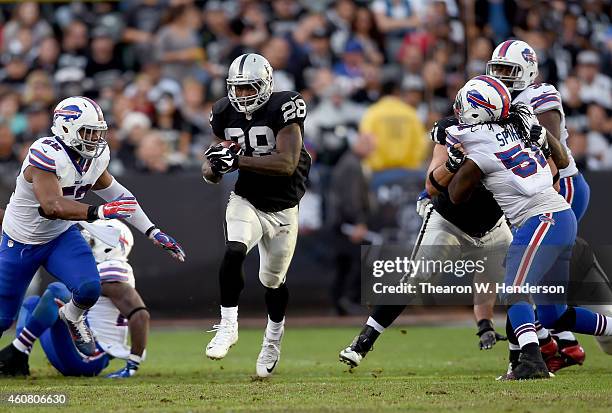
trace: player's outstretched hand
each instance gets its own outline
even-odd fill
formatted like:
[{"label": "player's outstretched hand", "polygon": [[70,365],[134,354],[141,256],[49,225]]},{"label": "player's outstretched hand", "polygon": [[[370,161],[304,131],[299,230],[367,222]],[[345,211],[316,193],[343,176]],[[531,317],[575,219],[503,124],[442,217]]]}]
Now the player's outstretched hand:
[{"label": "player's outstretched hand", "polygon": [[425,218],[426,210],[427,212],[427,207],[431,202],[431,197],[427,191],[423,190],[419,195],[417,199],[416,206],[416,210],[419,215],[423,218]]},{"label": "player's outstretched hand", "polygon": [[98,218],[106,220],[115,219],[123,219],[128,218],[136,211],[137,203],[134,197],[125,197],[122,195],[112,201],[98,207]]},{"label": "player's outstretched hand", "polygon": [[150,232],[149,237],[156,245],[158,245],[168,252],[171,256],[180,261],[184,262],[186,256],[180,244],[171,237],[163,232],[157,228],[155,228]]},{"label": "player's outstretched hand", "polygon": [[239,153],[231,148],[219,145],[214,145],[206,150],[205,154],[211,166],[213,172],[220,175],[228,173],[238,169],[238,157]]},{"label": "player's outstretched hand", "polygon": [[495,331],[493,325],[491,321],[486,319],[478,321],[478,325],[479,331],[476,333],[479,337],[479,346],[480,350],[488,350],[493,348],[497,341],[506,341],[507,337],[500,334]]}]

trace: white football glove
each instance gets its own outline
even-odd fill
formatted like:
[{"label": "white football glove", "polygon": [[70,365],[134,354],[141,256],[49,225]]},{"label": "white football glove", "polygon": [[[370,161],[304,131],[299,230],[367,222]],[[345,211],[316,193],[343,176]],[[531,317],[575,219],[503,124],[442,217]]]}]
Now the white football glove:
[{"label": "white football glove", "polygon": [[428,205],[432,204],[431,203],[431,198],[427,191],[423,190],[419,195],[417,199],[416,206],[416,211],[420,217],[421,216],[424,219],[428,209]]}]

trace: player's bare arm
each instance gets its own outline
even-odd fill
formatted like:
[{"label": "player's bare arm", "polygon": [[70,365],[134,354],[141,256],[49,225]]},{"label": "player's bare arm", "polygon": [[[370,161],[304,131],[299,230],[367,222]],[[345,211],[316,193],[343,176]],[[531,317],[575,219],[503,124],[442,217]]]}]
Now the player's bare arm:
[{"label": "player's bare arm", "polygon": [[302,136],[300,128],[298,124],[293,123],[286,126],[279,131],[276,137],[276,148],[270,155],[258,157],[254,157],[240,156],[238,164],[240,170],[245,170],[268,175],[289,176],[293,174],[298,164],[302,145]]},{"label": "player's bare arm", "polygon": [[[215,173],[212,169],[208,158],[204,155],[203,163],[201,169],[202,175],[205,180],[210,183],[218,183],[222,179],[222,175]],[[214,136],[212,141],[211,146],[217,145],[219,143],[223,141],[223,140],[215,136]]]},{"label": "player's bare arm", "polygon": [[440,192],[431,181],[430,173],[431,175],[433,172],[433,177],[438,185],[442,187],[447,187],[454,174],[449,171],[444,165],[448,158],[447,148],[443,145],[436,143],[433,150],[432,160],[427,171],[425,187],[430,196],[435,196]]},{"label": "player's bare arm", "polygon": [[124,317],[128,318],[128,324],[130,335],[131,353],[142,356],[146,347],[149,325],[150,316],[142,299],[136,289],[126,283],[116,282],[106,282],[102,284],[102,295],[108,297],[119,310]]},{"label": "player's bare arm", "polygon": [[482,177],[482,173],[478,166],[470,159],[466,159],[461,167],[451,181],[448,187],[451,201],[456,204],[464,202],[469,199],[475,188],[476,188]]},{"label": "player's bare arm", "polygon": [[560,141],[560,134],[561,114],[556,110],[551,110],[538,114],[537,118],[539,122],[548,132],[548,143],[551,150],[553,160],[559,169],[565,169],[569,164],[569,158]]},{"label": "player's bare arm", "polygon": [[24,176],[27,182],[32,183],[35,196],[40,203],[40,207],[47,218],[53,219],[76,220],[88,220],[88,215],[89,205],[63,197],[62,192],[57,177],[54,173],[45,171],[34,167],[28,166],[24,172]]}]

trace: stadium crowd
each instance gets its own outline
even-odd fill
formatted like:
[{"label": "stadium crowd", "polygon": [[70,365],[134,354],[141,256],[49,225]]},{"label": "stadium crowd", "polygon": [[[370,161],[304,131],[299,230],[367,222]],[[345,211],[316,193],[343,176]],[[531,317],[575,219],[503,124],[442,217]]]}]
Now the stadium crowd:
[{"label": "stadium crowd", "polygon": [[[236,56],[249,51],[262,53],[272,63],[276,90],[299,90],[309,103],[305,137],[308,149],[322,168],[333,168],[359,133],[374,135],[374,145],[364,161],[374,171],[392,168],[420,168],[428,154],[425,133],[435,119],[448,114],[456,91],[467,77],[482,73],[496,43],[516,35],[531,44],[539,55],[541,80],[557,85],[563,96],[574,154],[583,169],[612,169],[612,65],[611,1],[605,0],[574,1],[476,0],[472,9],[455,0],[379,0],[369,1],[225,0],[134,0],[117,2],[42,4],[30,2],[0,6],[2,69],[0,73],[0,164],[3,171],[16,170],[31,141],[49,131],[51,106],[65,96],[82,94],[94,98],[102,105],[112,130],[109,136],[113,157],[112,171],[118,175],[133,170],[164,174],[197,167],[203,148],[211,139],[208,117],[212,103],[226,92],[224,81],[228,65]],[[387,122],[395,114],[404,115],[403,120]]]}]

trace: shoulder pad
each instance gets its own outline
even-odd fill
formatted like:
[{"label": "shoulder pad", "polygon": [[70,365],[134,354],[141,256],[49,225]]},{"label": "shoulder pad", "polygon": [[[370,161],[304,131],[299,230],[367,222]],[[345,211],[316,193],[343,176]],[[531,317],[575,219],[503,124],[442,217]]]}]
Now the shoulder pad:
[{"label": "shoulder pad", "polygon": [[211,113],[215,115],[219,114],[226,110],[229,105],[230,107],[230,103],[228,98],[227,97],[223,97],[215,102],[212,108],[212,109]]},{"label": "shoulder pad", "polygon": [[55,139],[50,137],[41,138],[34,142],[29,148],[28,161],[30,165],[46,171],[55,173],[60,165],[63,151],[63,149],[59,143]]}]

